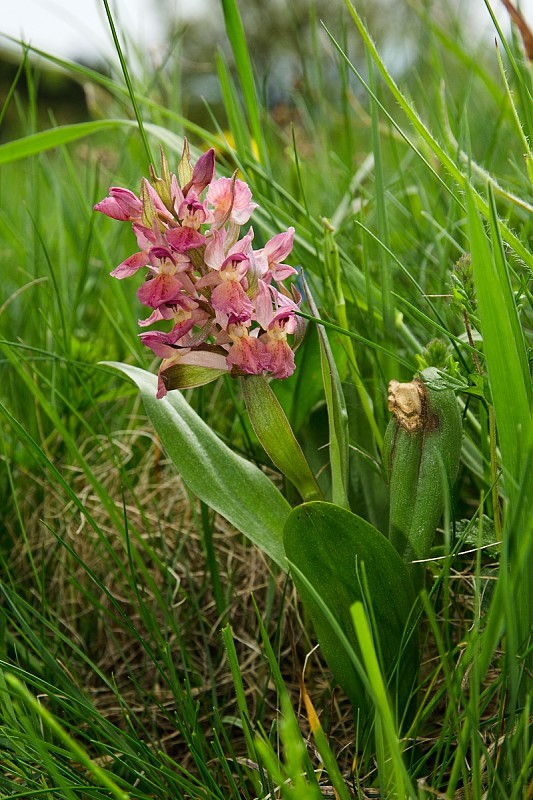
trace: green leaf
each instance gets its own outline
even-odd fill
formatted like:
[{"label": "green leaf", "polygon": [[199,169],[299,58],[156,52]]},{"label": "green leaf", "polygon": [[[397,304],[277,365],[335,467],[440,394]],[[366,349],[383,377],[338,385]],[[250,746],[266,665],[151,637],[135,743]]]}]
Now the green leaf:
[{"label": "green leaf", "polygon": [[217,52],[215,56],[218,76],[228,123],[229,130],[233,138],[234,148],[242,159],[247,152],[253,152],[248,125],[241,105],[240,94],[235,85],[231,71],[223,52]]},{"label": "green leaf", "polygon": [[[360,647],[352,624],[351,607],[355,602],[363,602],[370,618],[376,647],[380,654],[382,672],[391,683],[393,700],[396,704],[398,719],[409,717],[411,694],[418,670],[419,660],[418,642],[412,621],[415,594],[407,568],[394,548],[384,536],[366,521],[346,510],[329,503],[314,502],[299,506],[292,511],[286,523],[283,536],[286,554],[290,564],[295,566],[293,577],[303,603],[312,621],[324,656],[334,676],[346,693],[355,709],[360,709],[363,718],[370,719],[372,706],[362,672]],[[344,636],[353,652],[348,652],[342,641]],[[335,629],[332,620],[339,625],[342,636]]]},{"label": "green leaf", "polygon": [[498,233],[498,223],[491,192],[489,199],[493,237],[492,248],[482,224],[469,186],[465,182],[466,200],[474,279],[483,341],[483,346],[497,425],[504,477],[511,499],[517,492],[531,431],[531,409],[532,393],[527,360],[527,355],[507,266]]},{"label": "green leaf", "polygon": [[227,374],[227,370],[217,369],[193,365],[176,364],[162,372],[162,380],[167,390],[196,388],[208,384],[212,382],[224,374]]},{"label": "green leaf", "polygon": [[371,688],[377,713],[375,721],[376,749],[376,757],[380,778],[380,784],[393,792],[389,794],[386,790],[382,795],[416,799],[419,795],[412,785],[403,758],[402,747],[380,668],[371,629],[363,605],[358,602],[351,609],[353,623],[362,653],[362,657]]},{"label": "green leaf", "polygon": [[314,500],[323,498],[321,491],[281,406],[264,376],[258,375],[248,375],[242,379],[241,384],[248,414],[253,428],[261,444],[273,462],[296,488],[304,500]]},{"label": "green leaf", "polygon": [[98,121],[79,123],[60,126],[5,143],[0,146],[0,165],[8,163],[40,153],[100,132],[106,130],[132,125],[130,121],[112,120],[98,120]]},{"label": "green leaf", "polygon": [[[501,238],[503,234],[502,225],[497,216],[493,193],[489,190],[489,200],[492,241],[488,238],[475,207],[471,191],[465,183],[473,270],[484,351],[496,421],[503,476],[509,501],[503,533],[503,554],[510,559],[511,580],[516,581],[513,597],[517,603],[505,603],[507,653],[511,669],[509,709],[525,702],[529,679],[526,674],[533,669],[533,651],[530,647],[531,623],[533,616],[533,567],[531,558],[522,556],[524,543],[531,529],[530,500],[533,490],[533,472],[531,465],[533,430],[531,413],[532,403],[532,391],[526,348]],[[529,651],[524,673],[519,675],[519,653]]]},{"label": "green leaf", "polygon": [[209,506],[224,517],[286,571],[287,567],[282,540],[283,527],[290,510],[289,504],[263,472],[228,448],[189,405],[180,392],[174,391],[161,400],[156,399],[157,377],[137,367],[115,362],[102,362],[120,371],[136,384],[142,397],[145,409],[168,455],[176,466],[189,489]]}]

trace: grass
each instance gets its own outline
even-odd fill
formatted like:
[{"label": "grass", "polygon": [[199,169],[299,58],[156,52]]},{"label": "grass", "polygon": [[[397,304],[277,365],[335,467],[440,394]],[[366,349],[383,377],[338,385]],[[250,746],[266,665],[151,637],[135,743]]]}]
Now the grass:
[{"label": "grass", "polygon": [[[446,26],[426,3],[409,5],[410,22],[423,43],[406,72],[393,75],[362,21],[358,5],[312,14],[309,41],[297,41],[302,79],[286,108],[271,109],[236,2],[222,0],[228,40],[215,59],[222,105],[208,109],[210,124],[199,123],[168,104],[176,64],[154,76],[124,72],[104,76],[78,65],[61,65],[102,97],[100,114],[78,125],[41,124],[38,75],[29,57],[18,72],[2,113],[16,114],[21,136],[0,146],[0,250],[4,266],[0,307],[0,495],[0,796],[8,798],[254,798],[384,797],[531,798],[533,794],[531,707],[533,580],[531,381],[532,312],[531,69],[515,34],[474,51],[451,17]],[[437,336],[454,364],[465,428],[461,471],[430,562],[422,616],[423,661],[417,715],[405,739],[395,741],[371,645],[364,660],[383,715],[376,756],[364,748],[357,720],[322,662],[291,583],[276,565],[191,494],[166,456],[134,390],[98,362],[121,361],[156,370],[136,338],[138,310],[134,282],[114,282],[107,273],[132,250],[130,233],[91,211],[112,184],[136,188],[148,169],[146,147],[133,114],[132,98],[152,153],[162,142],[175,165],[185,133],[199,151],[216,142],[224,175],[239,167],[260,206],[253,223],[260,241],[294,223],[296,244],[292,262],[302,267],[327,330],[349,409],[351,507],[381,528],[386,527],[386,491],[378,456],[387,418],[388,379],[408,379],[428,355],[427,344]],[[273,387],[326,494],[333,490],[323,449],[329,437],[317,345],[312,324],[294,377]],[[236,384],[222,380],[185,397],[222,439],[281,482],[253,437]],[[463,279],[461,301],[451,301],[454,264],[470,253],[474,293]],[[357,608],[353,617],[362,640],[369,634]]]}]

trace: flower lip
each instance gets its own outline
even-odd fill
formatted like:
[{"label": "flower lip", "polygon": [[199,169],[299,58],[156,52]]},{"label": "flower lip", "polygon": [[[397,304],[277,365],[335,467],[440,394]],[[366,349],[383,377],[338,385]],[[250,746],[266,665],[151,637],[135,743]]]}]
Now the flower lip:
[{"label": "flower lip", "polygon": [[174,264],[176,263],[173,255],[169,248],[161,246],[156,246],[151,248],[149,254],[151,263],[156,266],[155,262],[159,260],[163,260],[168,259]]},{"label": "flower lip", "polygon": [[205,236],[193,228],[185,226],[168,229],[165,234],[166,240],[171,247],[178,252],[183,254],[192,249],[196,249],[202,246],[205,242]]},{"label": "flower lip", "polygon": [[228,256],[223,262],[221,266],[221,272],[230,269],[236,269],[239,274],[239,277],[243,277],[246,273],[249,263],[249,258],[243,253],[235,253]]}]

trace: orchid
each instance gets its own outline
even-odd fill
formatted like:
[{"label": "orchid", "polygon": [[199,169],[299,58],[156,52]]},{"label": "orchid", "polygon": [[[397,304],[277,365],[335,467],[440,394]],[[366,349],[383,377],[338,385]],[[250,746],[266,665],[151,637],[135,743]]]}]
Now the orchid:
[{"label": "orchid", "polygon": [[123,280],[146,268],[146,279],[137,290],[137,297],[152,313],[138,324],[144,328],[163,321],[171,330],[148,330],[139,334],[142,342],[161,358],[157,396],[162,398],[169,390],[209,382],[227,370],[232,376],[264,374],[283,379],[289,377],[295,369],[294,348],[302,334],[302,321],[297,315],[300,297],[294,286],[288,288],[282,283],[297,272],[284,262],[293,248],[294,227],[274,236],[261,249],[253,250],[254,232],[252,226],[241,236],[241,227],[247,223],[257,206],[248,185],[234,176],[215,179],[215,151],[210,149],[192,166],[186,139],[176,175],[170,172],[165,155],[161,149],[161,177],[150,167],[150,181],[143,177],[138,198],[130,189],[112,187],[108,195],[93,208],[114,220],[131,222],[139,249],[110,272],[113,277]]}]

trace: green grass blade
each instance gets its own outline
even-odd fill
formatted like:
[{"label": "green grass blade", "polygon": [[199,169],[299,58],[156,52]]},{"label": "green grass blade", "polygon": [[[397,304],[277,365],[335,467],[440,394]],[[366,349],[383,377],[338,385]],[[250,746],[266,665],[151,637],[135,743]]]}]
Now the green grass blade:
[{"label": "green grass blade", "polygon": [[[377,100],[376,69],[367,52],[367,59],[369,74],[369,84],[370,90],[372,143],[374,159],[374,182],[376,202],[376,227],[377,237],[383,246],[378,249],[378,256],[382,293],[382,312],[384,343],[389,347],[393,347],[396,336],[394,317],[395,312],[393,297],[394,286],[393,279],[392,261],[386,257],[385,252],[390,246],[389,226],[386,201],[386,188],[382,150],[382,141],[379,129],[379,106]],[[385,385],[394,375],[394,367],[391,358],[383,358],[384,381]]]},{"label": "green grass blade", "polygon": [[[501,294],[498,299],[502,302],[504,308],[498,310],[505,311],[508,318],[512,332],[512,340],[506,345],[514,350],[518,377],[518,370],[521,374],[521,382],[524,386],[530,411],[533,398],[527,348],[514,294],[512,289],[511,278],[500,231],[500,222],[497,213],[494,191],[489,183],[488,188],[490,215],[490,227],[492,242],[492,249],[494,260],[494,267],[496,271]],[[504,357],[508,354],[504,352]]]},{"label": "green grass blade", "polygon": [[[271,676],[282,704],[284,717],[293,730],[298,730],[298,724],[281,671],[279,660],[274,651],[262,618],[260,611],[254,598],[252,597],[262,642],[271,672]],[[306,749],[302,757],[302,763],[309,781],[318,787],[318,782],[308,753]]]},{"label": "green grass blade", "polygon": [[[472,262],[487,368],[496,417],[504,475],[509,482],[508,490],[511,498],[515,493],[521,477],[524,455],[530,440],[531,424],[531,386],[527,369],[527,355],[524,351],[524,343],[507,269],[497,239],[495,247],[491,248],[478,213],[472,191],[466,183],[465,188]],[[498,222],[493,213],[491,221],[494,233],[498,228]]]},{"label": "green grass blade", "polygon": [[221,88],[226,113],[230,130],[234,140],[235,150],[241,155],[250,153],[252,149],[250,138],[250,134],[239,98],[239,95],[234,84],[229,67],[222,53],[217,53],[216,58],[217,72]]},{"label": "green grass blade", "polygon": [[226,30],[232,49],[239,77],[249,121],[251,132],[257,146],[260,162],[264,165],[268,164],[268,159],[259,110],[261,106],[258,100],[252,66],[241,17],[236,0],[221,0]]},{"label": "green grass blade", "polygon": [[375,735],[381,737],[384,747],[384,754],[382,772],[386,782],[384,788],[386,788],[385,797],[391,790],[391,783],[395,795],[399,798],[411,798],[416,799],[417,795],[412,785],[404,764],[398,735],[384,680],[381,672],[375,647],[363,604],[359,601],[353,605],[351,610],[353,623],[359,643],[368,680],[372,688],[372,693],[380,723]]},{"label": "green grass blade", "polygon": [[[257,753],[251,728],[251,720],[247,704],[245,691],[231,626],[227,624],[222,630],[222,637],[225,646],[235,690],[237,703],[243,731],[249,757],[253,762],[257,762]],[[260,788],[260,780],[256,775],[252,777],[257,788]]]},{"label": "green grass blade", "polygon": [[336,797],[340,800],[350,800],[350,795],[333,752],[323,728],[309,696],[303,685],[302,691],[310,726],[319,752],[324,765],[335,790]]},{"label": "green grass blade", "polygon": [[132,105],[147,158],[148,164],[152,164],[153,160],[151,155],[150,148],[146,134],[143,121],[131,79],[127,62],[124,56],[108,0],[102,0],[112,35],[115,47],[119,60]]},{"label": "green grass blade", "polygon": [[18,139],[0,145],[0,165],[10,163],[60,146],[105,131],[117,129],[124,125],[130,125],[131,121],[113,120],[106,119],[97,121],[69,124],[63,125]]},{"label": "green grass blade", "polygon": [[[502,570],[511,569],[511,577],[517,593],[506,606],[506,630],[509,652],[519,656],[520,649],[526,647],[531,635],[531,620],[533,616],[533,569],[529,555],[525,560],[522,554],[524,537],[531,528],[528,498],[533,490],[533,475],[531,467],[531,455],[533,444],[533,429],[531,415],[532,390],[527,365],[527,355],[506,263],[499,238],[499,230],[492,194],[490,198],[493,243],[491,247],[468,187],[466,196],[473,269],[486,365],[494,408],[504,480],[509,501],[504,529],[502,560]],[[511,708],[517,703],[524,702],[530,680],[526,675],[518,676],[518,659],[511,659],[509,668],[511,679]],[[533,660],[530,652],[528,664]]]},{"label": "green grass blade", "polygon": [[82,764],[99,784],[107,789],[116,800],[130,800],[130,795],[119,788],[108,772],[95,763],[86,752],[65,730],[55,718],[23,685],[19,680],[9,673],[6,677],[6,681],[11,688],[33,711],[41,720],[44,725],[51,730],[54,734],[72,754],[77,761]]},{"label": "green grass blade", "polygon": [[[423,140],[443,166],[461,187],[465,181],[465,176],[462,171],[444,149],[419,116],[390,73],[379,53],[376,46],[364,24],[361,16],[350,0],[344,1],[367,49],[377,66],[379,71],[391,93],[419,136]],[[509,227],[501,222],[501,234],[504,241],[533,269],[533,255]],[[489,206],[480,194],[472,188],[472,198],[475,206],[487,220],[489,216]],[[411,142],[402,134],[417,153]],[[398,130],[401,130],[398,125],[394,123]],[[350,64],[356,75],[355,68]]]},{"label": "green grass blade", "polygon": [[[348,417],[345,399],[340,378],[335,360],[326,333],[323,326],[316,326],[319,338],[322,379],[328,413],[329,435],[329,449],[332,490],[332,501],[344,508],[349,509],[348,493],[348,448],[349,444]],[[317,317],[318,312],[309,287],[304,280],[304,287],[307,301],[311,311]]]},{"label": "green grass blade", "polygon": [[279,733],[285,756],[285,763],[281,765],[279,757],[270,741],[266,737],[256,740],[256,749],[260,754],[269,774],[278,786],[281,793],[281,797],[287,800],[322,800],[323,796],[315,776],[310,786],[305,768],[308,757],[306,744],[303,739],[289,699],[287,695],[282,695],[281,700],[281,718],[279,724]]}]

